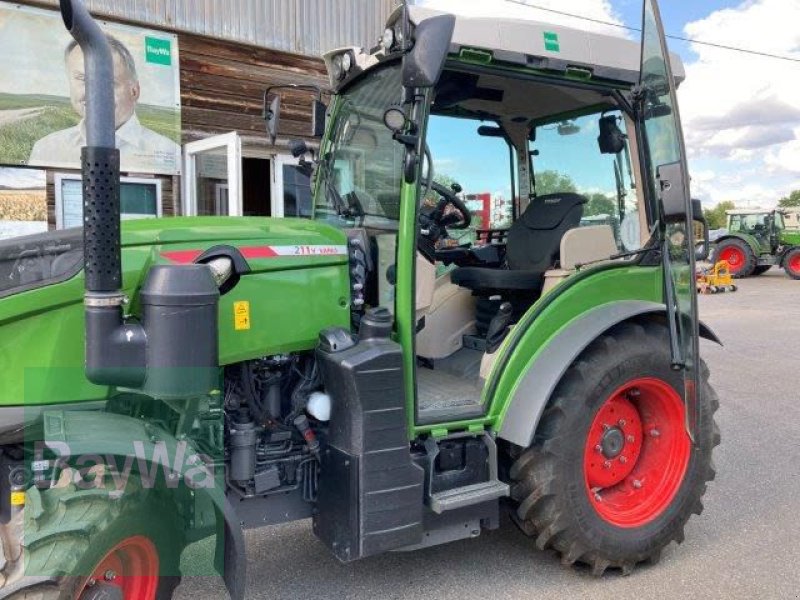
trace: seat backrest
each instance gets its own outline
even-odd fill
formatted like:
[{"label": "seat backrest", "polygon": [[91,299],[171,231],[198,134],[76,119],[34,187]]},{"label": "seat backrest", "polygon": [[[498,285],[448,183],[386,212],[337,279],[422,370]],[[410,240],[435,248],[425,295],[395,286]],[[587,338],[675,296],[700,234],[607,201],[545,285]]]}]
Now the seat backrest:
[{"label": "seat backrest", "polygon": [[575,228],[565,233],[562,239],[560,256],[561,268],[565,270],[574,270],[578,264],[586,264],[610,259],[614,255],[619,252],[613,229],[610,225],[601,225]]},{"label": "seat backrest", "polygon": [[508,233],[507,248],[507,261],[510,269],[544,272],[553,267],[559,259],[562,238],[567,231],[579,226],[583,214],[584,206],[589,200],[583,196],[572,193],[563,193],[539,196],[532,200],[527,209],[520,218],[515,221]]}]

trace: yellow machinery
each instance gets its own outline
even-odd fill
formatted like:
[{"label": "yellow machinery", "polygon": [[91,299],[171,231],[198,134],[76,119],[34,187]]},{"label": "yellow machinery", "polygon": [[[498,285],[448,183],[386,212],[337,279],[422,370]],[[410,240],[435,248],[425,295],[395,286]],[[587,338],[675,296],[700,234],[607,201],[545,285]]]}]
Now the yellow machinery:
[{"label": "yellow machinery", "polygon": [[699,293],[708,294],[722,293],[728,291],[734,292],[738,289],[733,280],[730,270],[730,264],[726,261],[717,261],[712,268],[698,270],[697,278],[697,287]]}]

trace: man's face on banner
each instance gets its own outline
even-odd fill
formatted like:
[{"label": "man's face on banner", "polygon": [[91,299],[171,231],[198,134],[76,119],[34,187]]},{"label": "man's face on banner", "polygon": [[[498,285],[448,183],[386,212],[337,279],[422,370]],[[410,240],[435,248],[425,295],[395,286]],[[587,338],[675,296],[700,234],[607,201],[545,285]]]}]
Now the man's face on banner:
[{"label": "man's face on banner", "polygon": [[[115,112],[116,128],[120,127],[131,118],[134,113],[136,105],[140,96],[140,86],[130,72],[121,56],[112,49],[114,68]],[[85,83],[85,76],[83,52],[77,47],[68,55],[66,63],[69,80],[71,101],[74,110],[83,118],[85,117],[85,104],[86,100]]]}]

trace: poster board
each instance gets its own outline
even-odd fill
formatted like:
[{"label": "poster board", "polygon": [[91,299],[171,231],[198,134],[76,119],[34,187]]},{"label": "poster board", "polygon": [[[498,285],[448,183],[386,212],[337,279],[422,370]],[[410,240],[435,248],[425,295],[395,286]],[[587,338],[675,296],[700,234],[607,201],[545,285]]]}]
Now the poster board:
[{"label": "poster board", "polygon": [[[26,165],[44,168],[80,169],[80,149],[85,143],[83,122],[84,94],[82,53],[79,48],[71,48],[72,38],[65,29],[59,12],[0,2],[0,108],[0,165],[15,166]],[[121,151],[121,171],[151,174],[176,175],[180,173],[181,157],[181,121],[179,53],[177,35],[102,21],[100,26],[110,37],[114,57],[117,145]]]}]

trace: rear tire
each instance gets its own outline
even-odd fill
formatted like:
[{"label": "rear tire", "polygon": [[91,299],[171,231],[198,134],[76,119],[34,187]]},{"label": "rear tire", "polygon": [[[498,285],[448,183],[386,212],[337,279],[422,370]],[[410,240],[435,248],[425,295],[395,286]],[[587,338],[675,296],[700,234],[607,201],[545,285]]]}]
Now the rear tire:
[{"label": "rear tire", "polygon": [[800,280],[800,248],[795,248],[788,252],[784,259],[784,269],[789,277],[796,280]]},{"label": "rear tire", "polygon": [[718,243],[714,255],[714,261],[725,261],[729,263],[731,275],[735,278],[746,278],[752,276],[757,266],[756,258],[750,246],[745,242],[736,238],[730,238]]},{"label": "rear tire", "polygon": [[[663,326],[656,325],[625,324],[594,342],[565,374],[541,420],[532,446],[521,453],[511,468],[512,497],[517,503],[514,520],[527,535],[535,538],[538,549],[556,549],[565,565],[588,564],[598,577],[612,566],[627,574],[641,561],[657,562],[663,548],[673,541],[683,542],[684,527],[692,514],[700,514],[707,482],[715,478],[711,452],[721,439],[713,416],[720,403],[708,382],[708,370],[702,362],[699,375],[700,399],[696,446],[691,444],[683,426],[682,374],[671,371],[668,334]],[[607,446],[595,445],[594,437],[608,434],[616,445],[623,439],[623,448],[616,456],[606,455]],[[605,429],[606,415],[627,415],[610,429]],[[609,479],[601,486],[596,479]],[[627,396],[616,396],[626,389]]]},{"label": "rear tire", "polygon": [[24,576],[9,585],[12,600],[81,600],[91,577],[103,581],[101,573],[113,572],[115,576],[108,583],[124,588],[124,600],[170,600],[180,582],[179,570],[183,535],[176,525],[179,520],[170,507],[155,499],[153,490],[137,489],[132,480],[123,494],[117,495],[106,489],[79,490],[73,485],[41,492],[35,488],[29,490],[26,504],[22,553],[24,564]]},{"label": "rear tire", "polygon": [[764,265],[755,267],[753,272],[753,276],[760,276],[768,272],[772,267],[772,265]]}]

